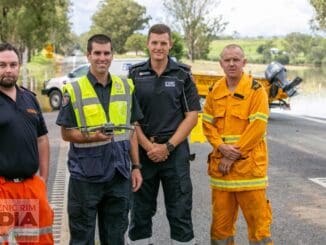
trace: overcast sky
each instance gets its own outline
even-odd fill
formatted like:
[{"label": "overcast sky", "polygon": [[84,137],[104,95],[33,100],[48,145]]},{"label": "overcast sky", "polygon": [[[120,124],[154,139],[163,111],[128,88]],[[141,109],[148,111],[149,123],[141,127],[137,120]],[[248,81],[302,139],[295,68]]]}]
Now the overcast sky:
[{"label": "overcast sky", "polygon": [[[314,11],[308,0],[231,0],[220,0],[220,3],[214,12],[223,15],[223,20],[229,23],[223,34],[233,34],[236,30],[242,37],[247,36],[253,37],[258,36],[276,36],[285,35],[292,32],[298,32],[310,34],[309,25],[309,20],[314,16]],[[91,17],[96,11],[100,0],[72,0],[73,6],[71,16],[71,21],[73,24],[73,31],[78,34],[88,31],[91,24]],[[162,22],[167,20],[162,4],[162,0],[135,0],[140,4],[146,7],[148,15],[152,16],[151,24]]]}]

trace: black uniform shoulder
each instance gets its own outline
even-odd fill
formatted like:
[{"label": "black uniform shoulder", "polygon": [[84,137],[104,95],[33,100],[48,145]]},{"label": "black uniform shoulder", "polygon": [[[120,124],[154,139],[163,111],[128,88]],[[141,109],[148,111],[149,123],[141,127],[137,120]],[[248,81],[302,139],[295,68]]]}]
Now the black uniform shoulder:
[{"label": "black uniform shoulder", "polygon": [[253,79],[251,88],[254,90],[256,90],[262,87],[262,86],[259,82],[254,79]]},{"label": "black uniform shoulder", "polygon": [[20,86],[19,88],[24,91],[27,92],[36,97],[36,93],[35,93],[27,88],[26,87]]},{"label": "black uniform shoulder", "polygon": [[144,62],[141,62],[134,64],[129,67],[129,71],[130,73],[143,66],[148,62],[146,61],[142,61]]},{"label": "black uniform shoulder", "polygon": [[188,65],[183,63],[177,63],[178,67],[179,67],[185,71],[189,73],[191,72],[191,66]]}]

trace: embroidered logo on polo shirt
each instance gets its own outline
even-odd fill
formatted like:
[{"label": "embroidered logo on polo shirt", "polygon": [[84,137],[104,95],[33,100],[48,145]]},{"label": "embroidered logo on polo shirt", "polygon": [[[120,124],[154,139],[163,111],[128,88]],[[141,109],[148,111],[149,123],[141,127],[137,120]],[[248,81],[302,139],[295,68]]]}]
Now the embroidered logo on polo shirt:
[{"label": "embroidered logo on polo shirt", "polygon": [[37,114],[37,111],[35,109],[31,108],[27,108],[26,111],[31,114]]},{"label": "embroidered logo on polo shirt", "polygon": [[165,87],[175,87],[175,81],[165,81]]},{"label": "embroidered logo on polo shirt", "polygon": [[139,76],[144,76],[149,75],[152,73],[149,71],[145,71],[147,72],[139,72]]}]

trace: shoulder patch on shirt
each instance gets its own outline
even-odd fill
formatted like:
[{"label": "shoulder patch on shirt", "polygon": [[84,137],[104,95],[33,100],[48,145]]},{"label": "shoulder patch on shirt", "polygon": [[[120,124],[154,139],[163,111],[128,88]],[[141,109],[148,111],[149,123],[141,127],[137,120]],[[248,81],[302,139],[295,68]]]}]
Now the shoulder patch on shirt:
[{"label": "shoulder patch on shirt", "polygon": [[33,108],[27,108],[26,111],[31,114],[38,114],[36,110]]},{"label": "shoulder patch on shirt", "polygon": [[255,90],[259,89],[261,86],[261,84],[255,80],[253,80],[252,83],[252,87],[251,88]]}]

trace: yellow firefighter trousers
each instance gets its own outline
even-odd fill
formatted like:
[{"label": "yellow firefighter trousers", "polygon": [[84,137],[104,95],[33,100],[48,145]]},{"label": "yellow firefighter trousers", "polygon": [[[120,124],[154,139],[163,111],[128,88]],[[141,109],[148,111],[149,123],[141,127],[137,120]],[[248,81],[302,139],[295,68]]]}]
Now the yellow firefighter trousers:
[{"label": "yellow firefighter trousers", "polygon": [[211,236],[212,244],[219,244],[219,240],[223,244],[233,245],[236,232],[236,223],[238,215],[239,205],[248,225],[248,237],[250,244],[261,244],[272,245],[270,228],[272,220],[272,213],[270,204],[266,197],[266,189],[260,190],[233,192],[222,191],[217,189],[212,189],[212,213]]}]

